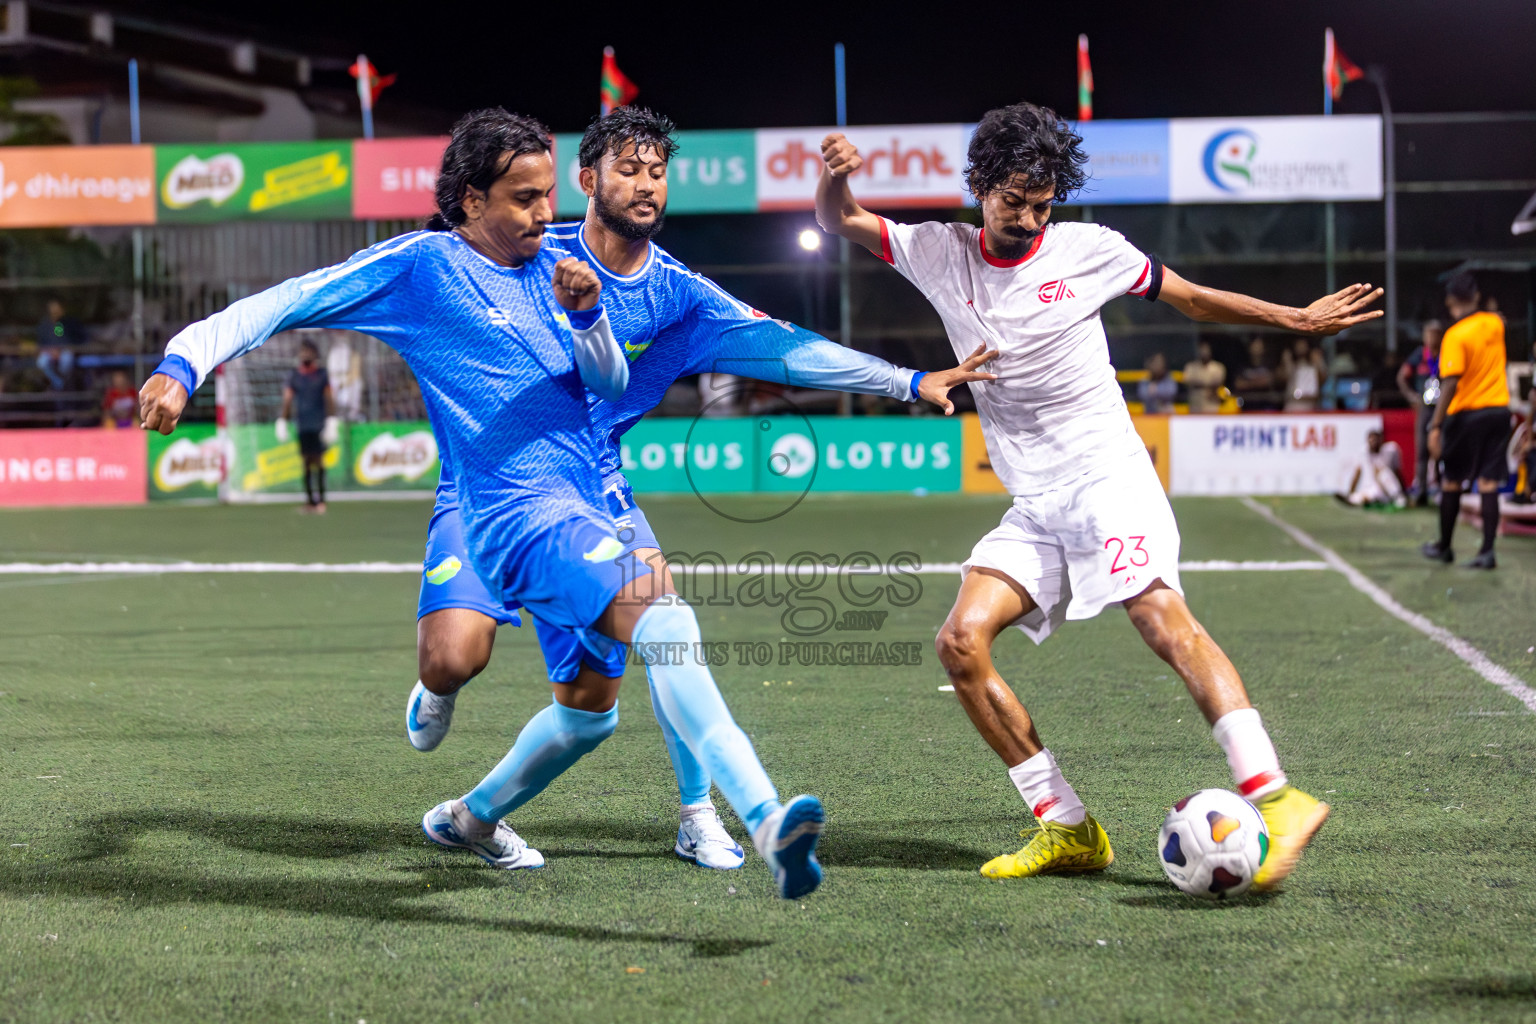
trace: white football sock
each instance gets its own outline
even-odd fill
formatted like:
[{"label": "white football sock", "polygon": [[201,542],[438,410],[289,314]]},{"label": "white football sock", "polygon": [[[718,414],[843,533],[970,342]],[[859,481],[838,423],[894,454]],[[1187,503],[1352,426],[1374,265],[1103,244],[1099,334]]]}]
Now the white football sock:
[{"label": "white football sock", "polygon": [[1071,786],[1066,781],[1049,749],[1042,749],[1038,754],[1009,769],[1008,773],[1026,804],[1037,818],[1070,826],[1081,824],[1087,815],[1084,806]]},{"label": "white football sock", "polygon": [[706,799],[703,803],[695,804],[686,804],[681,806],[681,818],[684,823],[701,814],[716,814],[716,809],[711,800]]},{"label": "white football sock", "polygon": [[1240,794],[1251,801],[1273,793],[1287,784],[1287,777],[1280,768],[1274,747],[1262,723],[1259,712],[1252,707],[1230,712],[1218,719],[1213,728],[1214,736],[1224,751]]}]

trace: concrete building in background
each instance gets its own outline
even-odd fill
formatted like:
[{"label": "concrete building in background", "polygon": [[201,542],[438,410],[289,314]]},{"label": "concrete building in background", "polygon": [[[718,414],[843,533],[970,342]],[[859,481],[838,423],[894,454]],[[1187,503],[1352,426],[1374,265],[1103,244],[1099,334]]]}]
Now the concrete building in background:
[{"label": "concrete building in background", "polygon": [[[15,101],[16,111],[53,114],[76,145],[130,143],[128,60],[139,61],[141,138],[146,143],[229,141],[284,141],[355,137],[361,133],[358,96],[347,70],[357,55],[336,52],[302,53],[247,39],[90,7],[10,0],[0,3],[0,77],[32,79],[41,87],[39,96]],[[390,99],[374,114],[377,136],[441,134],[452,124],[453,114]]]}]

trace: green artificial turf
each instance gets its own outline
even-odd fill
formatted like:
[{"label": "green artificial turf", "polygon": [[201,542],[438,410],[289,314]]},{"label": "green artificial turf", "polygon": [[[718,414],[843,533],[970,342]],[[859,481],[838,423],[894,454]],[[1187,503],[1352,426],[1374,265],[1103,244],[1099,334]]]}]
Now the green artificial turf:
[{"label": "green artificial turf", "polygon": [[[427,807],[466,790],[503,754],[522,723],[550,698],[531,630],[502,629],[491,668],[463,694],[449,739],[429,756],[411,751],[403,737],[404,698],[414,678],[415,575],[0,576],[0,1021],[856,1021],[1536,1019],[1536,845],[1527,826],[1536,756],[1536,716],[1328,571],[1187,574],[1190,605],[1242,669],[1294,781],[1333,803],[1336,811],[1284,891],[1218,906],[1186,898],[1163,880],[1153,846],[1170,802],[1200,787],[1231,785],[1223,757],[1181,685],[1116,611],[1066,627],[1041,649],[1009,634],[995,656],[1117,851],[1105,874],[989,883],[975,871],[987,857],[1018,847],[1028,819],[1003,770],[947,692],[930,644],[956,590],[953,577],[924,576],[915,602],[889,610],[878,633],[828,633],[826,639],[917,642],[922,665],[837,668],[733,663],[715,670],[722,690],[783,793],[816,792],[828,806],[824,888],[800,902],[777,901],[759,859],[732,873],[697,870],[671,855],[678,799],[638,669],[630,669],[617,734],[511,820],[549,866],[510,874],[426,845],[417,822]],[[0,512],[0,560],[412,560],[420,557],[427,504],[350,503],[314,520],[287,506]],[[1498,574],[1422,564],[1413,547],[1434,528],[1429,514],[1371,515],[1295,498],[1269,503],[1412,607],[1460,634],[1527,681],[1536,681],[1532,604],[1536,541],[1505,540]],[[737,556],[914,552],[927,561],[958,561],[1003,511],[997,498],[818,497],[769,522],[747,526],[713,515],[692,498],[650,498],[645,507],[668,548]],[[1315,559],[1236,500],[1177,501],[1187,559]],[[706,640],[780,643],[783,606],[700,606]],[[733,512],[775,511],[741,498]]]}]

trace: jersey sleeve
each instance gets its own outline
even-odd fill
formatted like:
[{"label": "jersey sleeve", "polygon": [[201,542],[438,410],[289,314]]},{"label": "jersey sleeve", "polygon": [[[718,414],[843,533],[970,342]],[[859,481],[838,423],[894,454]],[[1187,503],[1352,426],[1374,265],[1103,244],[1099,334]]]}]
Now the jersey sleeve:
[{"label": "jersey sleeve", "polygon": [[914,400],[914,371],[896,366],[874,356],[837,344],[811,331],[767,316],[737,299],[707,279],[690,273],[691,306],[682,321],[688,334],[688,363],[683,373],[725,373],[789,386],[887,396],[906,401]]},{"label": "jersey sleeve", "polygon": [[361,251],[343,263],[294,278],[236,302],[204,320],[189,325],[166,343],[167,362],[180,358],[195,374],[194,387],[201,385],[214,368],[261,345],[275,333],[303,327],[352,329],[384,338],[400,330],[403,319],[397,310],[404,290],[396,286],[414,267],[420,235]]},{"label": "jersey sleeve", "polygon": [[1459,377],[1466,371],[1468,351],[1467,342],[1468,327],[1465,320],[1453,325],[1444,332],[1439,355],[1439,374],[1440,378]]},{"label": "jersey sleeve", "polygon": [[935,221],[905,224],[880,217],[881,237],[881,251],[875,254],[890,264],[900,273],[926,294],[934,284],[949,278],[953,261],[959,256],[960,239],[952,225]]},{"label": "jersey sleeve", "polygon": [[1107,298],[1127,294],[1155,301],[1162,285],[1162,264],[1156,257],[1147,255],[1127,241],[1121,233],[1095,224],[1098,233],[1092,252],[1093,273]]}]

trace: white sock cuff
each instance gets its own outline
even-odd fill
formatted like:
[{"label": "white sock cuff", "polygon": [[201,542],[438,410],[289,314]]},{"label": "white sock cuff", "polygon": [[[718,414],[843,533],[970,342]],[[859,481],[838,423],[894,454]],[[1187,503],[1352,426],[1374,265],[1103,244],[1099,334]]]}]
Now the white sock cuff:
[{"label": "white sock cuff", "polygon": [[686,818],[699,813],[708,812],[715,813],[716,809],[711,799],[707,799],[703,802],[698,804],[685,804],[681,806],[681,815]]},{"label": "white sock cuff", "polygon": [[1035,772],[1056,770],[1058,766],[1053,754],[1045,747],[1040,752],[1023,762],[1008,769],[1009,776],[1017,785],[1030,774]]},{"label": "white sock cuff", "polygon": [[1249,707],[1235,710],[1227,713],[1217,720],[1212,727],[1214,736],[1218,743],[1224,743],[1225,738],[1237,730],[1251,724],[1262,728],[1261,716],[1256,708]]}]

